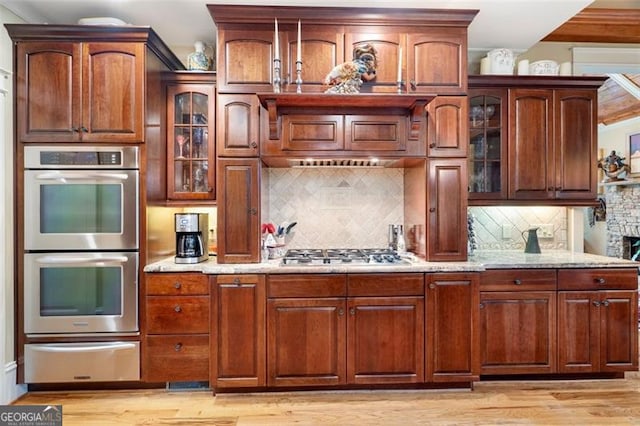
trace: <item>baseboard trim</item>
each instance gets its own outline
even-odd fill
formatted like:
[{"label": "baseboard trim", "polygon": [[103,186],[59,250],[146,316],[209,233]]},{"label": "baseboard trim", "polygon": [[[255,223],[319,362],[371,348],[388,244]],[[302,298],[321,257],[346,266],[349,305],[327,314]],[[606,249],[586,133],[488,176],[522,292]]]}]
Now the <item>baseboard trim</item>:
[{"label": "baseboard trim", "polygon": [[17,363],[13,361],[4,365],[4,373],[2,376],[0,386],[0,404],[5,405],[9,404],[16,400],[27,392],[27,385],[23,384],[17,384]]}]

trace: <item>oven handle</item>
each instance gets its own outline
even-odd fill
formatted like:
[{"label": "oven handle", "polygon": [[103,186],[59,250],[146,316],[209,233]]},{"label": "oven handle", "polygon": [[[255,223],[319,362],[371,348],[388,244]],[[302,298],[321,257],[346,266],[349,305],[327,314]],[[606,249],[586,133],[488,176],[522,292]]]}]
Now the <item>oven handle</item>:
[{"label": "oven handle", "polygon": [[77,180],[97,178],[105,178],[121,180],[127,180],[129,175],[122,173],[111,173],[89,172],[77,172],[73,173],[55,172],[49,172],[36,175],[36,179],[43,180],[61,180],[59,179]]},{"label": "oven handle", "polygon": [[134,349],[136,345],[132,343],[113,343],[115,344],[99,345],[76,346],[60,347],[45,345],[40,345],[36,348],[40,352],[72,352],[103,351],[106,349],[113,349],[117,350],[126,349]]},{"label": "oven handle", "polygon": [[126,263],[129,259],[125,256],[103,256],[98,258],[94,257],[76,256],[59,256],[51,255],[49,256],[38,257],[36,260],[38,263],[55,264],[83,263],[111,262]]}]

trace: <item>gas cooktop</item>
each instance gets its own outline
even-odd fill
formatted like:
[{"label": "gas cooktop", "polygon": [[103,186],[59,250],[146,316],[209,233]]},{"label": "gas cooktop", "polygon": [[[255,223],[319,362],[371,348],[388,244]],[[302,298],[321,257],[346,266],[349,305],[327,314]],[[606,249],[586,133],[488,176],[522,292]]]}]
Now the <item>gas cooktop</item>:
[{"label": "gas cooktop", "polygon": [[399,264],[407,262],[394,251],[390,249],[382,249],[375,248],[371,249],[291,249],[287,251],[282,261],[282,265],[317,265],[340,264],[350,265],[351,264]]}]

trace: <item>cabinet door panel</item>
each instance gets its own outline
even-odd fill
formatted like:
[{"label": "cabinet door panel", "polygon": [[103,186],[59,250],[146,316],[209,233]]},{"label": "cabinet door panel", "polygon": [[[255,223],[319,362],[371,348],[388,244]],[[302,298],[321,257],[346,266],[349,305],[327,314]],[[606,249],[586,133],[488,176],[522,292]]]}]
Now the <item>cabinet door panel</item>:
[{"label": "cabinet door panel", "polygon": [[[273,31],[264,31],[254,30],[250,31],[219,29],[218,34],[218,68],[217,72],[219,91],[223,93],[233,92],[238,93],[252,93],[268,91],[272,90],[274,52],[273,47],[274,35]],[[281,45],[286,45],[286,37],[280,38]]]},{"label": "cabinet door panel", "polygon": [[401,116],[355,116],[349,115],[345,117],[345,149],[358,151],[362,150],[379,151],[405,151],[407,135],[406,130],[406,118]]},{"label": "cabinet door panel", "polygon": [[468,110],[468,102],[466,97],[452,97],[442,96],[435,99],[427,105],[427,133],[428,157],[466,157],[467,155],[469,137],[467,122]]},{"label": "cabinet door panel", "polygon": [[554,190],[555,164],[553,146],[553,118],[551,114],[553,95],[553,90],[529,89],[510,89],[509,97],[509,197],[513,199],[548,199],[554,197]]},{"label": "cabinet door panel", "polygon": [[481,374],[509,374],[556,373],[556,292],[481,292],[480,324]]},{"label": "cabinet door panel", "polygon": [[327,151],[342,150],[344,147],[344,123],[342,115],[286,115],[282,117],[283,132],[282,149],[285,151]]},{"label": "cabinet door panel", "polygon": [[145,76],[144,45],[139,43],[84,43],[83,48],[83,85],[82,124],[86,129],[82,137],[83,142],[143,142],[144,108],[144,86]]},{"label": "cabinet door panel", "polygon": [[[334,67],[345,60],[343,37],[342,32],[318,31],[308,27],[302,31],[301,38],[302,72],[301,77],[303,81],[302,86],[302,92],[323,92],[326,88],[324,82],[325,78]],[[288,39],[287,59],[283,68],[283,91],[295,92],[297,87],[296,83],[297,37],[297,31],[287,33]]]},{"label": "cabinet door panel", "polygon": [[361,384],[388,383],[418,383],[424,381],[424,297],[390,297],[386,298],[348,298],[347,337],[348,341],[347,364],[348,383]]},{"label": "cabinet door panel", "polygon": [[479,374],[479,353],[478,308],[479,301],[478,282],[478,274],[427,274],[428,284],[426,294],[427,301],[426,338],[426,380],[435,382],[454,381],[471,381],[477,379]]},{"label": "cabinet door panel", "polygon": [[597,92],[592,90],[556,90],[554,95],[555,127],[555,140],[556,178],[555,189],[557,198],[568,199],[595,199],[597,190],[597,168],[593,166],[597,161]]},{"label": "cabinet door panel", "polygon": [[397,92],[398,68],[398,64],[400,52],[400,48],[404,45],[406,36],[396,33],[391,33],[385,34],[381,32],[379,33],[345,33],[345,52],[346,60],[352,60],[354,48],[361,44],[366,43],[373,45],[377,52],[378,65],[376,71],[376,75],[375,79],[369,82],[364,82],[361,88],[361,93],[370,93]]},{"label": "cabinet door panel", "polygon": [[467,252],[467,163],[465,159],[450,159],[448,160],[429,160],[429,171],[427,187],[428,193],[427,199],[429,220],[428,241],[428,260],[433,261],[458,260],[466,260]]},{"label": "cabinet door panel", "polygon": [[196,333],[209,333],[209,317],[210,309],[208,296],[146,296],[146,312],[147,334],[173,334]]},{"label": "cabinet door panel", "polygon": [[260,119],[258,98],[254,95],[223,95],[219,94],[217,97],[218,107],[216,122],[217,155],[221,157],[258,157],[259,126]]},{"label": "cabinet door panel", "polygon": [[249,387],[264,386],[266,382],[266,301],[264,276],[252,275],[221,275],[211,279],[213,287],[212,300],[214,324],[211,339],[211,382],[218,387]]},{"label": "cabinet door panel", "polygon": [[268,303],[268,386],[335,385],[346,383],[346,327],[345,298],[328,298],[326,299],[270,299]]},{"label": "cabinet door panel", "polygon": [[600,356],[601,370],[606,372],[637,371],[638,367],[638,332],[637,327],[638,296],[637,291],[604,291],[601,298],[600,325],[600,337],[601,349]]},{"label": "cabinet door panel", "polygon": [[599,313],[599,300],[597,292],[585,292],[581,291],[571,292],[560,291],[558,295],[558,352],[559,372],[565,373],[578,372],[595,372],[599,370],[600,342]]},{"label": "cabinet door panel", "polygon": [[17,83],[16,87],[17,107],[17,130],[19,140],[23,142],[76,142],[80,140],[79,128],[81,119],[80,90],[81,56],[80,43],[52,43],[48,42],[36,43],[29,43],[18,43],[17,48],[16,69]]},{"label": "cabinet door panel", "polygon": [[235,159],[219,158],[218,162],[218,182],[217,187],[219,191],[217,212],[219,229],[225,229],[218,239],[218,263],[247,263],[258,262],[260,258],[259,187],[259,159]]}]

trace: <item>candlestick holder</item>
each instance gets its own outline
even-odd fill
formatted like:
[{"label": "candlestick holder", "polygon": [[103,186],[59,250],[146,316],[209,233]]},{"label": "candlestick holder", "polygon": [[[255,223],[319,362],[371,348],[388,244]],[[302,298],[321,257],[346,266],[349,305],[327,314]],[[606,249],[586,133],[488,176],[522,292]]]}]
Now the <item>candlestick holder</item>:
[{"label": "candlestick holder", "polygon": [[303,81],[301,76],[302,70],[302,61],[298,60],[297,62],[296,60],[296,93],[302,93],[302,90],[301,86]]},{"label": "candlestick holder", "polygon": [[398,81],[397,84],[397,92],[398,94],[402,94],[403,92],[402,87],[403,89],[403,81]]},{"label": "candlestick holder", "polygon": [[274,68],[273,87],[273,92],[276,93],[280,93],[281,91],[281,63],[280,59],[275,59],[273,60],[274,64]]}]

